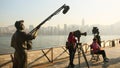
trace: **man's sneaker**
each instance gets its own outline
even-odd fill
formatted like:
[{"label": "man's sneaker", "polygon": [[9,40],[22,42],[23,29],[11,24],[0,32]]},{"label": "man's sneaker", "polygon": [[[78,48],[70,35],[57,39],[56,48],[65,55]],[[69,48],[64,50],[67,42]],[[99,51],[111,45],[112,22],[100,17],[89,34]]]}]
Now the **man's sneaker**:
[{"label": "man's sneaker", "polygon": [[75,65],[73,64],[69,64],[68,68],[74,68]]},{"label": "man's sneaker", "polygon": [[73,64],[72,63],[71,67],[74,68],[75,65]]}]

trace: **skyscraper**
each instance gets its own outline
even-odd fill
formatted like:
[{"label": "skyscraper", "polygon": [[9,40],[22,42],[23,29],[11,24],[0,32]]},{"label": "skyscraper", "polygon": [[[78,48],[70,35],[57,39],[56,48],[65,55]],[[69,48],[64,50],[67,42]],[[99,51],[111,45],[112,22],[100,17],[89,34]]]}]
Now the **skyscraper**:
[{"label": "skyscraper", "polygon": [[67,24],[64,24],[64,32],[63,30],[64,34],[67,34]]},{"label": "skyscraper", "polygon": [[82,26],[85,26],[85,22],[83,17],[82,22]]}]

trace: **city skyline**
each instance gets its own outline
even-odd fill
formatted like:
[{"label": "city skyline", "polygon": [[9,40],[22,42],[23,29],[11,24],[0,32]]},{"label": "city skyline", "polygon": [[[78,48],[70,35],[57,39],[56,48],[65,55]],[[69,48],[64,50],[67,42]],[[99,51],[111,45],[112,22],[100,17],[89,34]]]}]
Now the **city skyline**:
[{"label": "city skyline", "polygon": [[[46,27],[42,26],[39,31],[38,34],[41,35],[67,35],[70,33],[68,32],[79,30],[82,32],[87,32],[88,35],[92,35],[92,31],[93,27],[98,27],[99,31],[101,35],[119,35],[120,33],[118,30],[119,28],[120,30],[120,22],[114,23],[116,24],[108,25],[98,25],[100,24],[92,25],[86,25],[84,21],[83,19],[82,22],[83,22],[82,25],[74,25],[76,24],[72,25],[64,24],[62,29],[59,24],[55,26],[48,26]],[[13,34],[16,30],[17,29],[13,26],[15,25],[9,25],[11,26],[4,27],[0,27],[0,35],[9,35]],[[25,30],[27,33],[31,31],[31,30],[35,28],[33,25],[29,25],[29,28],[26,28]]]},{"label": "city skyline", "polygon": [[120,21],[120,3],[119,5],[120,1],[118,0],[74,0],[76,1],[70,0],[38,0],[32,1],[34,0],[11,0],[13,1],[7,0],[0,0],[0,10],[1,8],[0,15],[0,26],[5,26],[12,25],[16,22],[15,21],[23,19],[25,22],[25,26],[28,27],[29,25],[33,25],[35,26],[37,25],[50,15],[52,13],[64,4],[69,5],[70,7],[70,9],[67,14],[63,15],[61,12],[57,15],[55,16],[44,25],[42,26],[47,26],[51,25],[52,26],[56,26],[58,24],[62,25],[67,24],[74,24],[81,25],[81,20],[84,19],[86,24],[89,25],[99,24],[102,25],[110,25]]}]

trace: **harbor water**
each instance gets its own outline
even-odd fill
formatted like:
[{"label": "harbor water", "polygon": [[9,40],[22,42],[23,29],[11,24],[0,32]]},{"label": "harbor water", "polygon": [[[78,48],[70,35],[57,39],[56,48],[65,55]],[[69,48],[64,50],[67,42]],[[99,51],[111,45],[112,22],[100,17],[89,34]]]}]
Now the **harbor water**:
[{"label": "harbor water", "polygon": [[[32,49],[32,50],[36,50],[41,49],[54,47],[65,46],[65,42],[67,41],[67,35],[40,35],[36,37],[37,38],[32,41],[33,42]],[[10,36],[0,36],[0,54],[9,53],[15,52],[14,51],[14,49],[10,46],[11,40],[12,35],[8,35]],[[81,36],[80,41],[80,42],[85,43],[90,43],[88,44],[92,43],[93,35],[88,35],[86,36]],[[101,40],[111,40],[115,39],[120,38],[120,36],[118,35],[101,35]]]}]

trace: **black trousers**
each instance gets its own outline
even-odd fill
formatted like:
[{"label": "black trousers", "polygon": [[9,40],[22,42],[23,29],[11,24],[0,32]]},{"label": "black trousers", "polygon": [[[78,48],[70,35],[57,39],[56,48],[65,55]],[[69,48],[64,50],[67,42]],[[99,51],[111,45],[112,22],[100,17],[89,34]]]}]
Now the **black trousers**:
[{"label": "black trousers", "polygon": [[75,48],[71,48],[67,49],[69,50],[69,59],[70,63],[68,64],[73,65],[74,56],[75,56],[76,48],[74,49]]},{"label": "black trousers", "polygon": [[106,54],[104,50],[99,50],[94,54],[102,54],[103,59],[105,60],[106,58]]}]

